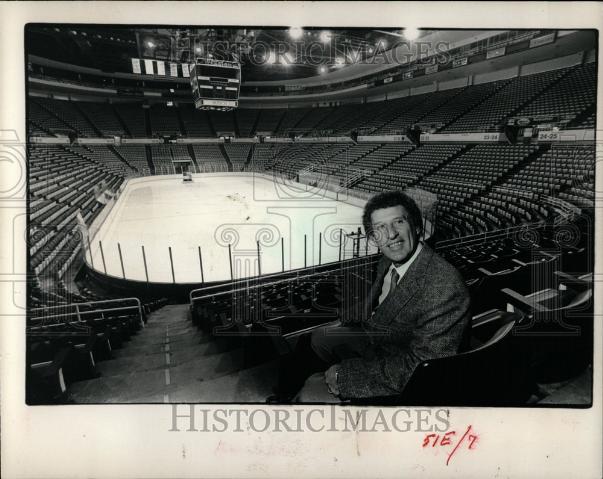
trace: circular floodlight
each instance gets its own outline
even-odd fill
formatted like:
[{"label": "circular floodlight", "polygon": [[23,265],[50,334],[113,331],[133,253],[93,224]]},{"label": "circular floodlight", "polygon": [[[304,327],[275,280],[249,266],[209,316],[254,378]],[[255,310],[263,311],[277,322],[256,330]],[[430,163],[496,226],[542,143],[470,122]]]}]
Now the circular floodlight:
[{"label": "circular floodlight", "polygon": [[416,40],[419,36],[419,29],[413,27],[409,27],[404,29],[404,37],[408,40],[413,41],[411,40]]},{"label": "circular floodlight", "polygon": [[328,43],[331,39],[331,33],[328,31],[322,31],[320,34],[320,40],[324,43]]},{"label": "circular floodlight", "polygon": [[302,37],[303,33],[303,29],[300,27],[291,27],[289,30],[289,34],[292,39],[298,39]]}]

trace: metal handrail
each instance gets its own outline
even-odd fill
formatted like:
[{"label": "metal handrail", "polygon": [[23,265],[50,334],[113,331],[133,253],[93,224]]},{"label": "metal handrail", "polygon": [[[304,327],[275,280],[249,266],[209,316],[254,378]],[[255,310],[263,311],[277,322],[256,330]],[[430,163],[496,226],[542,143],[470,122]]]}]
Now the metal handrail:
[{"label": "metal handrail", "polygon": [[[212,286],[192,290],[189,294],[189,301],[191,305],[197,300],[213,297],[226,294],[231,294],[243,291],[248,291],[256,288],[275,285],[293,281],[297,281],[315,276],[320,275],[336,270],[348,270],[358,265],[348,265],[341,268],[337,267],[337,263],[333,263],[334,269],[327,268],[326,271],[319,271],[300,275],[299,272],[293,278],[284,278],[274,281],[248,286],[230,289],[200,296],[196,296],[196,294],[205,293],[210,289],[224,288],[224,285]],[[361,258],[361,259],[370,258],[367,263],[375,262],[379,255],[369,255]],[[358,258],[354,258],[349,260],[351,261],[356,260],[359,264]],[[244,282],[247,280],[243,280],[239,282]]]},{"label": "metal handrail", "polygon": [[[191,293],[194,291],[200,291],[220,289],[226,286],[242,283],[248,283],[249,281],[270,279],[270,278],[278,276],[283,276],[282,280],[287,279],[287,276],[299,275],[300,272],[310,268],[323,268],[326,270],[337,267],[340,262],[332,262],[328,263],[324,263],[319,265],[312,265],[305,267],[265,274],[243,278],[233,280],[229,282],[216,285],[205,286],[192,290]],[[358,258],[351,258],[343,259],[340,263],[349,263],[363,259],[372,257],[376,255],[376,253],[372,253]]]},{"label": "metal handrail", "polygon": [[518,231],[531,228],[536,229],[540,229],[545,225],[541,222],[534,223],[527,223],[520,225],[509,227],[503,229],[488,231],[482,233],[478,233],[457,238],[453,238],[448,240],[443,240],[435,244],[436,250],[447,248],[465,243],[469,243],[481,240],[496,238],[506,236]]},{"label": "metal handrail", "polygon": [[[81,303],[73,303],[65,305],[59,305],[47,307],[31,309],[29,319],[41,319],[43,323],[49,320],[57,318],[66,318],[76,316],[78,321],[82,321],[82,316],[86,315],[119,311],[124,311],[133,309],[137,309],[141,326],[144,327],[144,323],[141,303],[139,299],[135,297],[122,298]],[[136,305],[96,309],[83,311],[79,310],[81,306],[97,306],[102,304],[126,301],[134,301]],[[35,312],[47,313],[58,309],[64,312],[53,314],[43,314],[40,316],[30,315]],[[71,312],[64,311],[68,308],[75,308],[75,311]]]}]

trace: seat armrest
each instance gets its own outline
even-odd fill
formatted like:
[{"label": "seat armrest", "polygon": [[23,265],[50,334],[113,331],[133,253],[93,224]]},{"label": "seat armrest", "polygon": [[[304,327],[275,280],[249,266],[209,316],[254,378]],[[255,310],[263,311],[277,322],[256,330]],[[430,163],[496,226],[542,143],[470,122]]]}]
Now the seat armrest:
[{"label": "seat armrest", "polygon": [[517,306],[521,309],[527,309],[527,311],[542,312],[547,311],[547,308],[539,304],[532,299],[528,298],[521,294],[509,288],[505,288],[500,291],[503,295],[507,296],[510,303]]}]

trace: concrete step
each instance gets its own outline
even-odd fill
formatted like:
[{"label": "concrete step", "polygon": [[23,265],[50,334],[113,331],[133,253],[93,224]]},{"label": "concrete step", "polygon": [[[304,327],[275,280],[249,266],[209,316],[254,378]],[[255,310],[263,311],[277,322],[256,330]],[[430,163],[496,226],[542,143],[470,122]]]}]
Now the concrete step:
[{"label": "concrete step", "polygon": [[158,403],[184,401],[211,402],[263,402],[270,393],[276,377],[276,364],[270,364],[251,367],[245,364],[241,342],[235,337],[216,338],[197,330],[188,319],[188,305],[167,305],[149,315],[147,325],[120,348],[113,351],[113,359],[98,362],[97,367],[100,377],[71,384],[68,389],[74,403]]}]

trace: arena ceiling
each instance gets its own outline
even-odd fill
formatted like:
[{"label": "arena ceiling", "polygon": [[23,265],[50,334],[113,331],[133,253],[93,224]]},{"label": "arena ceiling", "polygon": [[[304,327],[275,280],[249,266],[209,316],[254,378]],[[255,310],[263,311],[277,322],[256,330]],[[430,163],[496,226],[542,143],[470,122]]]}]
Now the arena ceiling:
[{"label": "arena ceiling", "polygon": [[344,70],[360,61],[367,61],[391,49],[393,45],[402,41],[417,41],[434,30],[400,29],[354,29],[286,27],[281,28],[229,27],[197,28],[161,28],[95,25],[64,25],[35,24],[27,26],[26,39],[27,53],[57,61],[99,69],[108,72],[128,72],[131,68],[131,58],[143,58],[178,62],[193,61],[196,56],[211,56],[218,59],[236,60],[241,62],[243,81],[275,81],[316,77],[326,73]]}]

